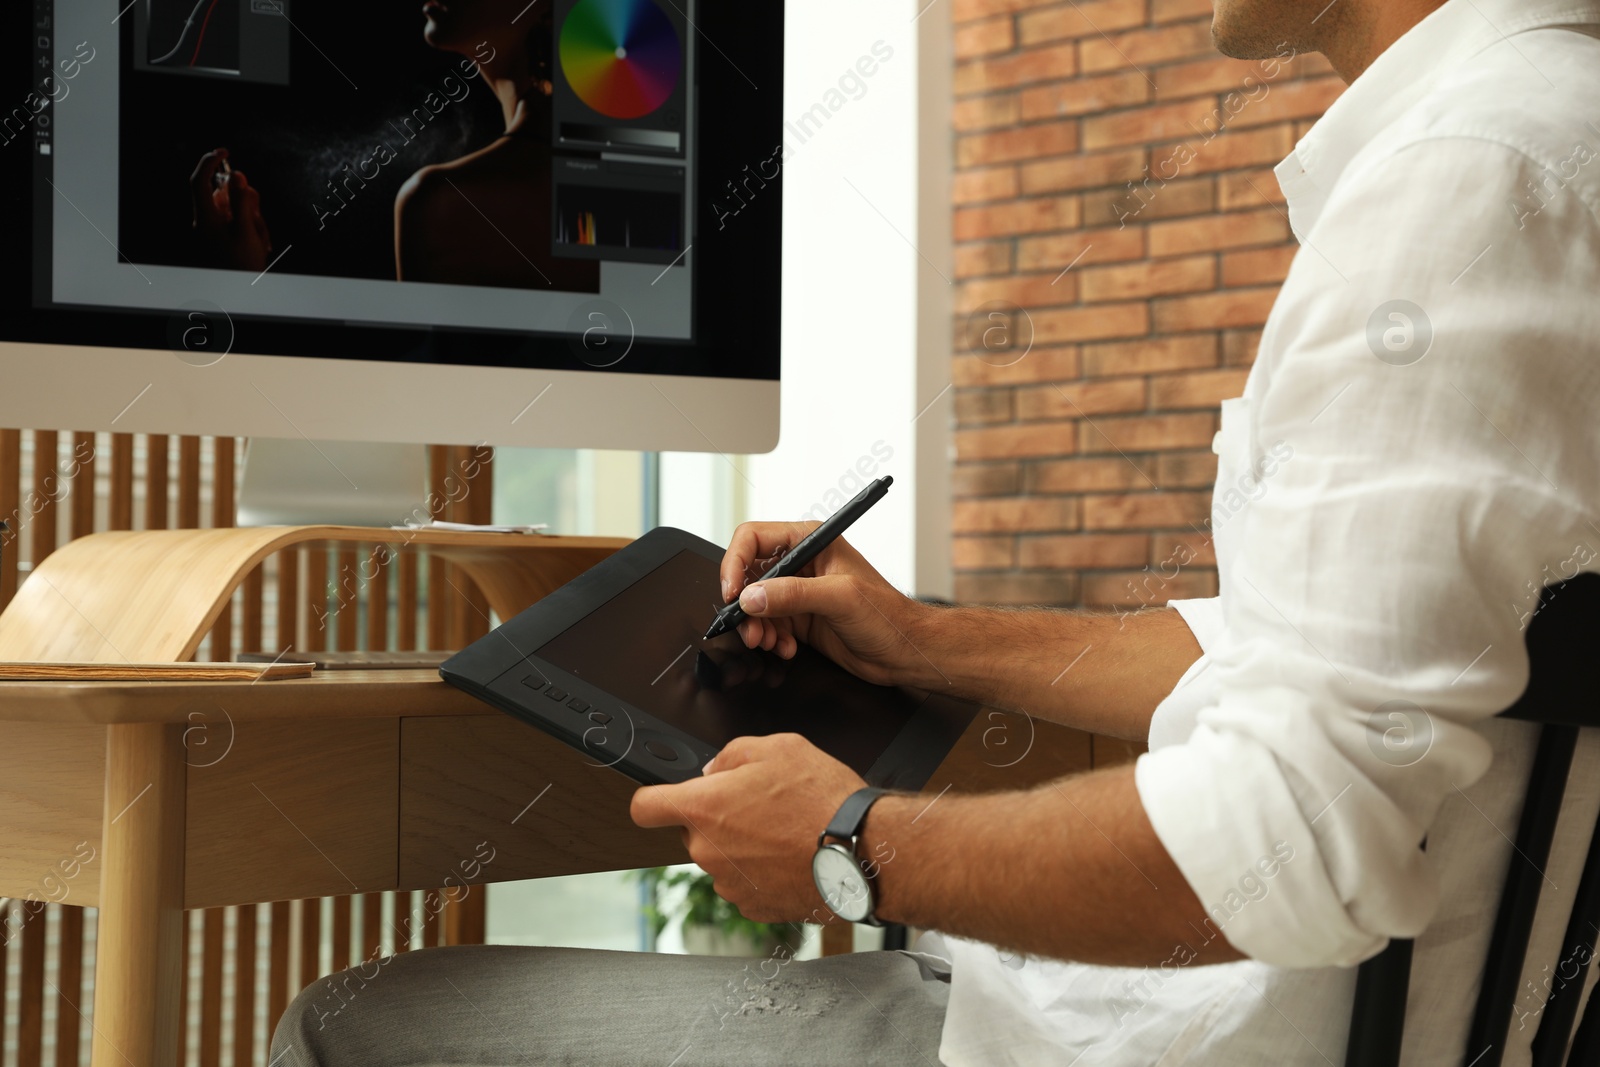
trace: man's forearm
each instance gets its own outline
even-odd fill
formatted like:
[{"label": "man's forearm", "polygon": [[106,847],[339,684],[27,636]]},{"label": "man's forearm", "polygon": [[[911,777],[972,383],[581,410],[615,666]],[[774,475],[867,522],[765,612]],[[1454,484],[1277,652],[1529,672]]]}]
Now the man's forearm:
[{"label": "man's forearm", "polygon": [[1202,652],[1184,620],[1171,608],[1148,609],[1121,615],[1053,610],[952,607],[926,609],[907,638],[916,651],[911,662],[914,684],[931,689],[943,688],[986,705],[1020,711],[1092,732],[1135,740],[1145,740],[1154,708]]},{"label": "man's forearm", "polygon": [[1029,791],[971,796],[887,796],[876,802],[869,815],[859,854],[877,859],[878,916],[883,919],[979,940],[1032,955],[1120,966],[1213,963],[1241,958],[1222,936],[1154,833],[1139,801],[1131,766],[1055,781]]}]

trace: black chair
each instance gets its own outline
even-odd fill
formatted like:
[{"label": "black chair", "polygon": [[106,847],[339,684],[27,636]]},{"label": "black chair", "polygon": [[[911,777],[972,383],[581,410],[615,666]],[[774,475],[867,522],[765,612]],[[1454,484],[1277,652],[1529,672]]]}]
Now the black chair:
[{"label": "black chair", "polygon": [[[1462,1067],[1497,1067],[1502,1061],[1544,876],[1580,727],[1600,726],[1600,703],[1588,656],[1600,656],[1600,575],[1586,574],[1546,587],[1526,637],[1532,672],[1526,691],[1502,716],[1542,724],[1516,840],[1485,962]],[[1546,1000],[1532,1046],[1532,1067],[1559,1067],[1564,1061],[1600,926],[1600,828],[1591,833],[1586,860],[1558,958],[1561,963]],[[1395,1067],[1399,1064],[1412,952],[1411,941],[1393,941],[1383,952],[1362,964],[1358,973],[1346,1059],[1346,1067]],[[1568,1064],[1600,1065],[1600,995],[1591,999],[1576,1033]],[[1568,965],[1576,968],[1575,976],[1562,980]]]}]

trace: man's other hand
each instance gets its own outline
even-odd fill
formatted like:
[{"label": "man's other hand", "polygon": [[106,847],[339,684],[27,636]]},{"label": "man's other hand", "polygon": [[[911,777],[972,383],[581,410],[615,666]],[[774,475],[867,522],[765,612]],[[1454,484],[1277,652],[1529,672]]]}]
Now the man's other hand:
[{"label": "man's other hand", "polygon": [[690,859],[713,876],[715,891],[748,918],[758,922],[826,921],[829,915],[813,882],[810,866],[819,835],[846,798],[866,784],[860,776],[795,733],[737,737],[706,765],[702,777],[678,784],[640,787],[633,796],[630,813],[634,822],[643,827],[679,826]]}]

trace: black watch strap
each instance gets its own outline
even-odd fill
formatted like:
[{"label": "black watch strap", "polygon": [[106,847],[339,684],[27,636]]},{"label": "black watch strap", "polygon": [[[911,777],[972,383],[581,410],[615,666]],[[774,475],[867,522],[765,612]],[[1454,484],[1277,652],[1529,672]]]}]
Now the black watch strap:
[{"label": "black watch strap", "polygon": [[830,837],[849,841],[858,836],[873,803],[880,797],[886,794],[889,790],[873,787],[864,787],[851,794],[842,804],[818,840],[819,848]]}]

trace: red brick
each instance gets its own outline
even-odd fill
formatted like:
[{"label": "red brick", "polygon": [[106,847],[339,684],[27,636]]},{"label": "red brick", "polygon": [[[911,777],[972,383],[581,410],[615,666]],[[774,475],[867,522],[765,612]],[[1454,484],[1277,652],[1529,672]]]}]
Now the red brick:
[{"label": "red brick", "polygon": [[[1013,13],[1056,2],[1059,0],[952,0],[952,19],[956,24],[1005,13]],[[924,10],[919,3],[919,11]]]},{"label": "red brick", "polygon": [[1284,242],[1289,236],[1287,221],[1277,208],[1265,208],[1258,211],[1175,221],[1153,223],[1147,228],[1151,256],[1170,256]]},{"label": "red brick", "polygon": [[1076,151],[1078,146],[1078,130],[1075,122],[1065,121],[1030,125],[1019,128],[959,137],[956,144],[957,166],[961,168],[1066,154]]},{"label": "red brick", "polygon": [[[1152,377],[1149,381],[1151,407],[1158,410],[1167,410],[1191,408],[1216,409],[1222,400],[1242,395],[1247,370],[1230,368]],[[1022,417],[1019,397],[1018,417]]]},{"label": "red brick", "polygon": [[1259,325],[1265,322],[1278,291],[1276,286],[1231,290],[1208,294],[1158,299],[1151,304],[1156,333],[1163,333],[1202,329],[1213,329]]},{"label": "red brick", "polygon": [[962,205],[1014,198],[1018,189],[1017,168],[1010,166],[957,171],[953,178],[952,203]]},{"label": "red brick", "polygon": [[1015,416],[1018,421],[1056,420],[1110,413],[1122,413],[1145,410],[1146,404],[1146,388],[1143,379],[1123,378],[1068,383],[1021,389],[1015,395]]},{"label": "red brick", "polygon": [[[1028,310],[1030,316],[1037,308],[1076,303],[1078,284],[1076,276],[1070,273],[1064,276],[1045,274],[1017,275],[962,283],[958,288],[954,310],[960,315],[966,316],[992,302],[1003,302]],[[978,328],[966,350],[977,352],[981,344],[981,333],[988,326],[975,324]],[[1018,330],[1017,337],[1027,337],[1025,326]]]},{"label": "red brick", "polygon": [[1153,473],[1121,456],[1032,461],[1024,466],[1023,489],[1024,493],[1080,493],[1151,489],[1157,486]]},{"label": "red brick", "polygon": [[1073,497],[1013,497],[958,500],[954,504],[953,532],[957,534],[1078,529],[1080,501]]},{"label": "red brick", "polygon": [[1170,100],[1199,95],[1216,95],[1237,92],[1253,98],[1256,103],[1264,94],[1274,91],[1271,87],[1292,77],[1296,71],[1292,64],[1260,60],[1239,60],[1213,54],[1202,59],[1157,68],[1153,73],[1156,100]]},{"label": "red brick", "polygon": [[[1217,458],[1209,451],[1219,401],[1242,391],[1272,299],[1296,251],[1272,168],[1343,88],[1320,56],[1246,62],[1218,56],[1210,40],[1211,0],[952,0],[958,56],[953,201],[957,289],[952,329],[958,461],[952,475],[962,526],[954,552],[958,598],[1001,603],[1081,603],[1134,606],[1215,591],[1214,559],[1205,535]],[[970,319],[996,300],[1027,308],[1035,343],[1006,366],[972,353]],[[1078,501],[1077,524],[1066,532],[1011,532],[1045,520],[1027,501]]]},{"label": "red brick", "polygon": [[1078,600],[1078,579],[1076,574],[1065,572],[1000,573],[979,573],[956,574],[955,585],[956,600],[960,603],[1006,605],[1069,605]]},{"label": "red brick", "polygon": [[1048,343],[1078,342],[1136,336],[1147,333],[1149,329],[1149,311],[1144,302],[1099,305],[1091,308],[1074,308],[1042,311],[1033,314],[1036,341]]},{"label": "red brick", "polygon": [[1155,23],[1164,23],[1183,19],[1205,17],[1208,25],[1211,17],[1213,0],[1151,0],[1150,20]]},{"label": "red brick", "polygon": [[1157,492],[1093,495],[1083,496],[1082,525],[1085,530],[1132,529],[1163,527],[1183,528],[1204,522],[1210,513],[1210,492],[1163,491]]},{"label": "red brick", "polygon": [[955,415],[957,427],[1009,422],[1013,420],[1013,391],[1009,389],[995,389],[955,390]]},{"label": "red brick", "polygon": [[1215,180],[1209,176],[1157,184],[1147,178],[1139,182],[1124,183],[1124,187],[1086,191],[1081,197],[1083,225],[1112,224],[1124,227],[1158,220],[1213,212],[1215,203]]},{"label": "red brick", "polygon": [[1191,414],[1171,414],[1110,417],[1083,421],[1078,427],[1079,452],[1089,454],[1116,451],[1125,452],[1157,451],[1209,445],[1216,430],[1216,415],[1207,412]]},{"label": "red brick", "polygon": [[1080,78],[1029,88],[1020,92],[1021,116],[1025,121],[1089,114],[1111,109],[1146,103],[1152,94],[1150,83],[1139,71],[1123,71],[1099,76]]},{"label": "red brick", "polygon": [[1209,23],[1193,22],[1152,29],[1136,30],[1104,37],[1083,38],[1080,55],[1082,71],[1089,73],[1149,65],[1213,52]]},{"label": "red brick", "polygon": [[1121,183],[1139,179],[1144,172],[1145,154],[1142,149],[1134,148],[1097,154],[1069,156],[1025,164],[1021,167],[1020,184],[1023,192],[1029,194],[1066,191]]},{"label": "red brick", "polygon": [[1080,218],[1078,200],[1074,197],[1045,197],[1011,201],[992,206],[958,209],[954,218],[954,234],[957,241],[989,238],[998,236],[1070,229],[1078,225]]},{"label": "red brick", "polygon": [[953,80],[953,91],[956,97],[1071,77],[1076,73],[1076,44],[1066,44],[1024,50],[996,58],[979,59],[957,64]]},{"label": "red brick", "polygon": [[954,57],[959,60],[1011,50],[1016,42],[1013,18],[1007,14],[961,24],[955,28],[953,38]]},{"label": "red brick", "polygon": [[1023,44],[1030,45],[1065,39],[1089,36],[1142,25],[1145,20],[1145,0],[1075,0],[1071,4],[1051,6],[1034,10],[1018,17],[1018,37]]},{"label": "red brick", "polygon": [[1017,93],[999,93],[965,98],[956,102],[952,109],[952,125],[959,134],[1017,124],[1021,113],[1020,98]]},{"label": "red brick", "polygon": [[1165,146],[1151,149],[1151,171],[1163,177],[1172,175],[1171,167],[1176,162],[1180,173],[1194,175],[1278,163],[1291,151],[1295,138],[1287,123],[1259,128],[1224,131],[1207,140],[1205,136],[1197,136],[1186,141],[1187,151],[1180,150],[1179,146]]},{"label": "red brick", "polygon": [[1215,104],[1209,99],[1196,99],[1119,111],[1104,115],[1086,117],[1082,120],[1081,141],[1084,150],[1090,150],[1208,136],[1216,126],[1215,121],[1209,127],[1204,123],[1215,118]]},{"label": "red brick", "polygon": [[1155,481],[1164,489],[1191,488],[1210,488],[1215,482],[1218,456],[1208,450],[1169,452],[1156,457],[1155,470]]},{"label": "red brick", "polygon": [[1079,279],[1082,298],[1086,303],[1212,290],[1216,281],[1216,267],[1213,255],[1203,255],[1124,265],[1085,268]]},{"label": "red brick", "polygon": [[1035,345],[1014,362],[1010,362],[969,354],[969,338],[959,337],[956,346],[957,355],[952,364],[954,382],[958,386],[991,386],[1072,380],[1079,377],[1080,368],[1077,346],[1049,346]]},{"label": "red brick", "polygon": [[1259,208],[1265,204],[1284,204],[1285,200],[1275,174],[1270,167],[1252,170],[1240,171],[1219,175],[1217,179],[1218,209],[1222,211],[1232,211],[1250,208]]},{"label": "red brick", "polygon": [[1010,536],[957,536],[952,539],[952,561],[957,569],[999,569],[1013,567],[1015,560],[1015,538]]},{"label": "red brick", "polygon": [[1082,353],[1083,372],[1087,376],[1129,375],[1213,367],[1217,365],[1218,356],[1215,335],[1203,333],[1139,341],[1085,346]]},{"label": "red brick", "polygon": [[961,244],[956,246],[954,252],[955,275],[958,279],[1006,273],[1012,270],[1013,245],[1007,240],[992,241]]},{"label": "red brick", "polygon": [[1018,563],[1023,568],[1053,568],[1092,569],[1118,567],[1137,567],[1146,563],[1150,548],[1150,537],[1144,534],[1077,534],[1061,536],[1034,536],[1021,538],[1018,547]]},{"label": "red brick", "polygon": [[1234,108],[1235,112],[1229,122],[1232,127],[1254,126],[1293,119],[1319,116],[1339,97],[1346,84],[1336,76],[1303,81],[1289,81],[1271,85],[1266,93],[1258,99],[1248,99],[1243,106],[1231,105],[1224,98],[1224,106]]},{"label": "red brick", "polygon": [[1194,567],[1216,567],[1215,545],[1210,535],[1197,532],[1182,533],[1157,533],[1152,538],[1150,566],[1155,570],[1164,574],[1172,574],[1173,568]]},{"label": "red brick", "polygon": [[1109,606],[1134,608],[1163,605],[1172,600],[1209,597],[1216,595],[1217,581],[1214,570],[1195,568],[1178,570],[1171,578],[1153,568],[1140,571],[1097,574],[1082,577],[1082,597],[1085,606]]},{"label": "red brick", "polygon": [[1286,244],[1279,246],[1225,253],[1222,257],[1222,285],[1229,287],[1234,287],[1282,282],[1298,249],[1298,245]]},{"label": "red brick", "polygon": [[1074,451],[1072,424],[1054,424],[1037,423],[955,431],[956,454],[959,461],[971,461],[1066,455]]},{"label": "red brick", "polygon": [[1225,331],[1223,335],[1222,362],[1223,366],[1248,366],[1254,363],[1261,335],[1260,329],[1237,329]]},{"label": "red brick", "polygon": [[1145,233],[1142,225],[1079,231],[1071,234],[1043,237],[1021,237],[1017,244],[1017,269],[1032,270],[1041,268],[1065,270],[1071,265],[1073,270],[1097,263],[1124,261],[1143,257],[1145,253]]},{"label": "red brick", "polygon": [[951,490],[954,497],[1013,496],[1021,492],[1021,464],[1014,462],[977,464],[953,464]]}]

